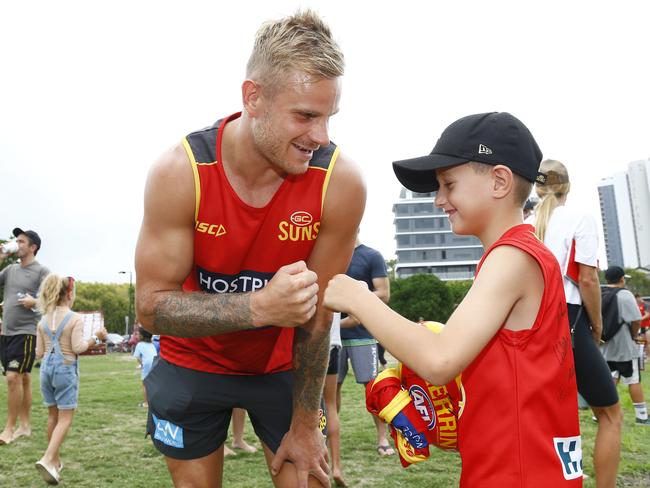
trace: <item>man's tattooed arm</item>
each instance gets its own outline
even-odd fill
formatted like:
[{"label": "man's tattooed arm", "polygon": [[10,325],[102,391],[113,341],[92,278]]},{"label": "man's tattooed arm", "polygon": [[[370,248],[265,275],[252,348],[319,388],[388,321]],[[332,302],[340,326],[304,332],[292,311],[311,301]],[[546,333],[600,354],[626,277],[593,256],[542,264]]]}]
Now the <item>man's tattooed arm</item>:
[{"label": "man's tattooed arm", "polygon": [[318,329],[314,327],[308,330],[301,327],[295,329],[294,344],[294,372],[293,399],[294,411],[298,409],[308,411],[317,412],[320,407],[320,400],[328,361],[330,336],[329,329]]},{"label": "man's tattooed arm", "polygon": [[179,337],[202,337],[255,328],[252,323],[251,302],[251,293],[236,293],[212,294],[197,292],[190,293],[179,291],[174,291],[166,293],[155,305],[153,323],[155,333]]}]

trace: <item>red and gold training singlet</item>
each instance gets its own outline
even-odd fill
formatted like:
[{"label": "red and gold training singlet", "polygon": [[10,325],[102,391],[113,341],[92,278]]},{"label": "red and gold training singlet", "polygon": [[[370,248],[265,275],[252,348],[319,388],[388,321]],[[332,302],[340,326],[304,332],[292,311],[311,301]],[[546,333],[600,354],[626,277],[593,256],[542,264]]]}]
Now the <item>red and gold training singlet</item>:
[{"label": "red and gold training singlet", "polygon": [[528,330],[512,331],[502,327],[474,361],[461,373],[466,396],[465,408],[459,420],[459,449],[462,461],[461,487],[502,488],[507,487],[538,488],[582,486],[582,455],[577,406],[577,389],[563,284],[557,259],[534,235],[532,225],[519,225],[510,229],[486,252],[478,266],[477,275],[487,255],[497,246],[507,245],[523,250],[535,259],[542,271],[545,286],[538,314],[532,328]]},{"label": "red and gold training singlet", "polygon": [[[332,143],[315,151],[306,174],[287,176],[269,203],[264,208],[253,208],[239,198],[227,180],[221,161],[221,137],[225,124],[241,115],[235,114],[209,128],[190,134],[183,142],[194,171],[196,198],[193,268],[182,288],[186,292],[228,293],[251,292],[263,288],[280,267],[309,257],[319,232],[321,213],[330,176],[338,155],[338,148]],[[201,338],[161,337],[161,356],[168,361],[183,367],[214,373],[248,375],[271,373],[290,370],[292,366],[293,329],[270,326],[261,328]]]}]

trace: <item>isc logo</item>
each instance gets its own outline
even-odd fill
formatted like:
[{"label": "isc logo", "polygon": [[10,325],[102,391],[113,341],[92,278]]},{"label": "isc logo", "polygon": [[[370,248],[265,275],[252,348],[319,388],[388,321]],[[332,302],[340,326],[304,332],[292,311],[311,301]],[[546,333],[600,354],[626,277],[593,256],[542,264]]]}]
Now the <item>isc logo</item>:
[{"label": "isc logo", "polygon": [[306,226],[312,224],[313,218],[311,214],[305,211],[297,211],[292,214],[290,218],[291,222],[297,226],[301,227]]},{"label": "isc logo", "polygon": [[412,385],[409,389],[409,393],[413,400],[416,409],[422,418],[427,423],[427,427],[430,431],[435,427],[436,421],[435,411],[430,398],[423,388],[418,385]]},{"label": "isc logo", "polygon": [[226,234],[226,230],[224,226],[220,224],[211,224],[209,223],[196,221],[195,226],[195,230],[201,233],[204,233],[218,237]]}]

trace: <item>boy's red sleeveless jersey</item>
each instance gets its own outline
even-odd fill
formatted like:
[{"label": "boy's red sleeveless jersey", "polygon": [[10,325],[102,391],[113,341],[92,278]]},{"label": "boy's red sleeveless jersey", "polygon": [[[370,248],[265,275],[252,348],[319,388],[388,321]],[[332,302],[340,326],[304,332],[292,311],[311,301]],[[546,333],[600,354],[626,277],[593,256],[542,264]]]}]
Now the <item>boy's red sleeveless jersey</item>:
[{"label": "boy's red sleeveless jersey", "polygon": [[485,253],[477,269],[477,275],[486,257],[495,247],[505,245],[516,247],[531,255],[538,263],[544,278],[544,291],[538,314],[532,328],[528,330],[514,331],[502,328],[467,368],[462,373],[462,381],[465,391],[465,408],[459,420],[459,449],[462,460],[461,487],[501,488],[508,487],[582,487],[582,456],[577,405],[577,392],[574,364],[563,284],[557,259],[536,237],[532,226],[523,224],[511,228]]},{"label": "boy's red sleeveless jersey", "polygon": [[[338,148],[332,143],[315,151],[306,174],[287,176],[269,203],[264,208],[253,208],[239,198],[227,180],[221,161],[221,137],[225,124],[239,117],[238,113],[215,123],[212,127],[190,134],[183,142],[194,172],[196,196],[193,269],[182,286],[186,292],[235,293],[256,291],[264,287],[280,267],[301,260],[308,259],[318,236],[322,208],[330,176],[338,155]],[[213,373],[243,375],[265,374],[290,370],[292,366],[293,329],[269,326],[261,328],[200,338],[161,337],[161,356],[170,362],[183,367]]]}]

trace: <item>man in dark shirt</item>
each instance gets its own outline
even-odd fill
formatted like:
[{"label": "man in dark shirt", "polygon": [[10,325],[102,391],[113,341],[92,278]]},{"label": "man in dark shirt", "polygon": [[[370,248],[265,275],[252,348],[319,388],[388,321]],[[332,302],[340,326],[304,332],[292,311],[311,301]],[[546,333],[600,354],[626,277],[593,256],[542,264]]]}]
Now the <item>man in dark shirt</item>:
[{"label": "man in dark shirt", "polygon": [[[341,331],[342,347],[340,355],[340,361],[337,394],[337,405],[339,411],[341,404],[341,387],[348,370],[348,358],[351,363],[357,383],[365,385],[376,377],[378,373],[378,346],[377,342],[367,329],[352,316],[347,316],[341,320]],[[366,282],[369,288],[384,302],[388,304],[390,293],[389,281],[384,259],[379,252],[361,243],[357,235],[356,246],[348,269],[346,274],[354,279]],[[378,418],[373,416],[377,431],[377,450],[379,455],[392,455],[394,451],[387,440],[386,431],[386,425]]]}]

